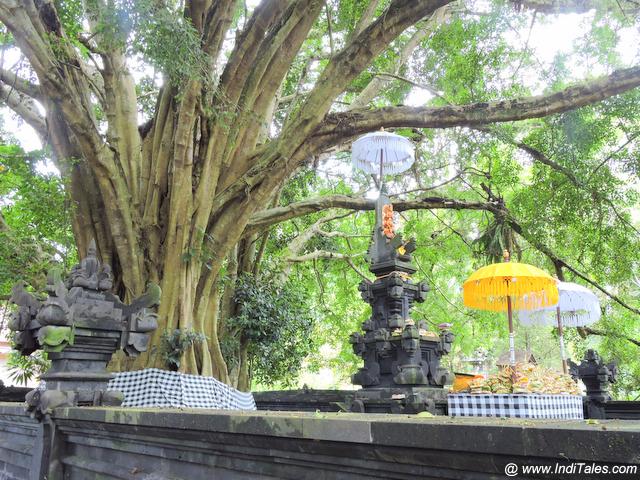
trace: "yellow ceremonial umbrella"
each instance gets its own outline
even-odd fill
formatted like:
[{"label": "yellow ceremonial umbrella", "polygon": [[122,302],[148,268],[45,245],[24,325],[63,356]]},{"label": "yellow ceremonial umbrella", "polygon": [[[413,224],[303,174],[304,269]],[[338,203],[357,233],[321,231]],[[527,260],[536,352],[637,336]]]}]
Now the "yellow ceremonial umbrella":
[{"label": "yellow ceremonial umbrella", "polygon": [[492,264],[481,268],[472,274],[463,284],[463,301],[465,306],[476,309],[494,311],[507,311],[509,324],[510,365],[515,366],[515,349],[512,310],[535,310],[557,304],[559,297],[556,280],[544,271],[531,265],[509,261],[509,252],[505,250],[503,263]]}]

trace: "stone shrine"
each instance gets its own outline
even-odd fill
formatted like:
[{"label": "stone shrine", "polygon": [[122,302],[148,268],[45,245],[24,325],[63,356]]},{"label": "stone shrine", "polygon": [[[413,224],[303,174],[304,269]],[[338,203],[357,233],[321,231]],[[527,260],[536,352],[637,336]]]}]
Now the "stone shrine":
[{"label": "stone shrine", "polygon": [[[609,390],[610,384],[615,383],[617,378],[617,366],[615,362],[605,363],[598,353],[598,352],[592,349],[588,349],[585,353],[584,357],[581,362],[577,364],[569,360],[569,371],[574,380],[580,380],[584,383],[586,390],[586,395],[583,399],[585,404],[586,409],[585,413],[587,418],[591,418],[602,419],[607,418],[606,411],[606,406],[612,399]],[[633,402],[628,402],[629,407],[635,407],[636,415],[640,404],[632,405]]]},{"label": "stone shrine", "polygon": [[416,248],[414,239],[404,241],[401,235],[394,233],[393,208],[390,199],[382,192],[376,203],[376,222],[368,254],[369,270],[377,276],[374,282],[364,280],[359,287],[363,300],[371,305],[372,316],[361,325],[365,333],[356,332],[351,335],[350,341],[356,354],[363,358],[365,364],[352,378],[352,383],[364,387],[357,391],[350,407],[351,411],[370,412],[413,413],[424,411],[435,413],[435,402],[446,401],[446,393],[442,387],[452,381],[452,375],[440,365],[441,356],[449,354],[454,337],[446,324],[441,326],[440,333],[429,331],[425,322],[416,322],[409,317],[413,302],[424,302],[429,288],[425,282],[413,283],[409,277],[417,271],[410,256]]},{"label": "stone shrine", "polygon": [[51,363],[49,370],[41,377],[47,389],[37,389],[28,393],[26,399],[30,409],[37,416],[49,413],[53,408],[64,406],[91,405],[120,405],[123,398],[121,393],[107,390],[107,383],[114,376],[105,369],[113,354],[120,348],[128,355],[135,356],[147,350],[151,332],[157,328],[157,316],[148,309],[159,304],[160,290],[158,286],[149,283],[146,293],[127,305],[110,292],[113,285],[110,266],[101,264],[96,255],[96,244],[91,242],[87,255],[79,264],[73,267],[65,282],[58,271],[50,271],[47,280],[47,298],[43,301],[26,291],[22,282],[13,286],[11,301],[18,306],[9,323],[9,328],[15,332],[14,347],[23,355],[28,355],[38,349],[45,350]]}]

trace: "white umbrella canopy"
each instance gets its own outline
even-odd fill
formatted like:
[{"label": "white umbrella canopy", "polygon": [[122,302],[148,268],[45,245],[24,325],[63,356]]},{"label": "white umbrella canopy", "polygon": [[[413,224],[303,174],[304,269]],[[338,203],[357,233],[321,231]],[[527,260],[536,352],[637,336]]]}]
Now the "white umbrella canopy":
[{"label": "white umbrella canopy", "polygon": [[414,147],[411,141],[402,136],[388,132],[382,131],[378,131],[366,134],[355,141],[352,146],[352,161],[354,166],[361,169],[370,174],[396,174],[407,170],[415,162]]},{"label": "white umbrella canopy", "polygon": [[557,323],[557,307],[559,307],[562,324],[566,327],[578,327],[588,325],[594,323],[600,319],[601,315],[600,303],[598,297],[590,290],[578,284],[558,281],[559,302],[557,306],[541,308],[537,310],[519,311],[518,315],[520,323],[525,326],[538,325],[555,326]]},{"label": "white umbrella canopy", "polygon": [[557,326],[563,370],[566,375],[568,371],[563,331],[563,326],[579,327],[594,323],[601,318],[599,298],[590,290],[578,284],[558,281],[557,284],[559,296],[559,301],[556,306],[527,311],[523,310],[519,311],[518,315],[521,325],[536,325]]}]

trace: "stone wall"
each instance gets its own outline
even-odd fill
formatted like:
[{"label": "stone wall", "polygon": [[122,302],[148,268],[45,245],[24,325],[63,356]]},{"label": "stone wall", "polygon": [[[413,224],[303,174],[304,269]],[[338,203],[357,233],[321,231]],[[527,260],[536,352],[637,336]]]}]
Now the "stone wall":
[{"label": "stone wall", "polygon": [[3,385],[0,380],[0,402],[17,402],[21,403],[24,402],[27,393],[33,389],[31,388],[21,387],[7,386]]},{"label": "stone wall", "polygon": [[266,391],[252,392],[256,404],[257,410],[308,412],[337,412],[347,410],[353,400],[354,390],[328,390],[300,389],[298,390]]},{"label": "stone wall", "polygon": [[50,435],[50,425],[37,422],[25,414],[24,407],[14,404],[0,404],[0,480],[34,480],[42,478],[48,467],[49,452],[47,439]]},{"label": "stone wall", "polygon": [[415,416],[330,413],[255,412],[108,408],[72,408],[55,410],[52,420],[56,427],[51,452],[44,449],[50,431],[23,415],[20,407],[0,403],[0,479],[37,479],[41,457],[49,466],[49,480],[124,479],[128,480],[179,479],[361,479],[504,478],[504,467],[508,463],[545,465],[571,461],[605,464],[640,464],[640,421],[605,420],[592,425],[583,421],[535,421],[488,419],[453,419],[445,417],[421,418]]}]

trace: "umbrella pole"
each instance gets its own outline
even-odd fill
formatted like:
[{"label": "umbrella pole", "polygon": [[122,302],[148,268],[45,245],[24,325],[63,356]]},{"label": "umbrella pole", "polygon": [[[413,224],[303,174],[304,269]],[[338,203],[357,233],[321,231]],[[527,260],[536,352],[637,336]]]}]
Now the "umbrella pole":
[{"label": "umbrella pole", "polygon": [[384,150],[382,149],[381,148],[380,155],[380,171],[379,175],[380,179],[380,191],[382,194],[383,190],[383,154]]},{"label": "umbrella pole", "polygon": [[509,330],[509,346],[510,362],[512,373],[512,381],[515,381],[515,366],[516,362],[515,355],[515,345],[513,324],[512,311],[512,304],[510,294],[507,297],[507,307]]},{"label": "umbrella pole", "polygon": [[566,357],[564,340],[562,323],[559,305],[556,310],[558,329],[559,340],[560,344],[560,350],[562,362],[563,373],[566,374],[568,373],[567,359]]}]

